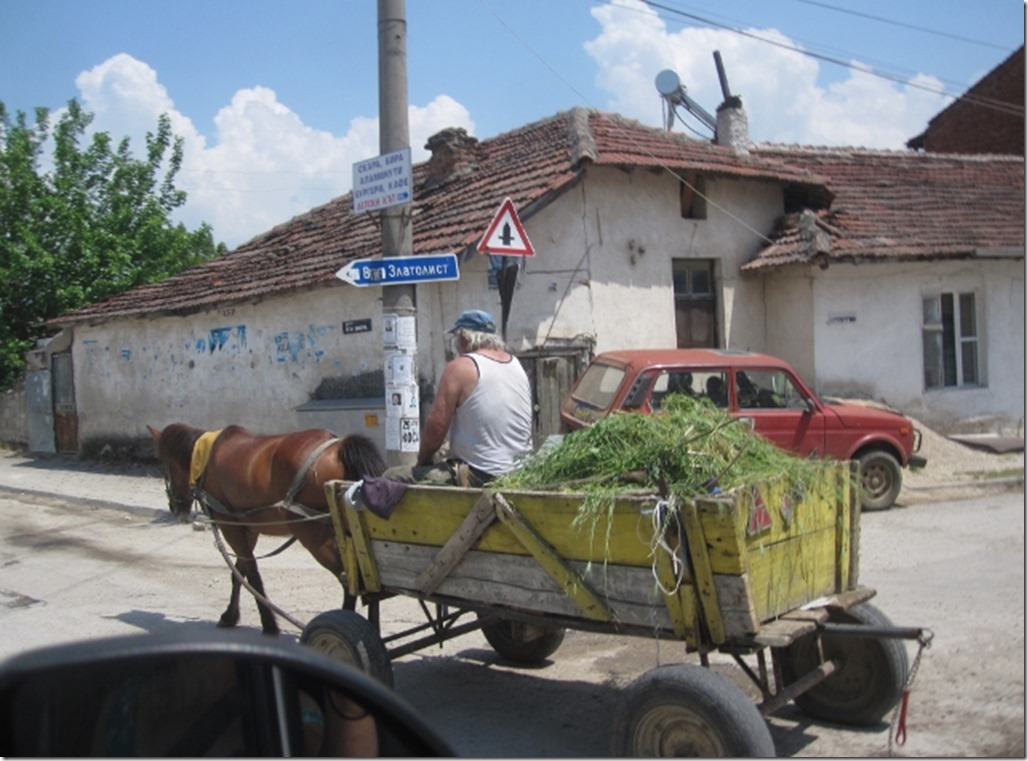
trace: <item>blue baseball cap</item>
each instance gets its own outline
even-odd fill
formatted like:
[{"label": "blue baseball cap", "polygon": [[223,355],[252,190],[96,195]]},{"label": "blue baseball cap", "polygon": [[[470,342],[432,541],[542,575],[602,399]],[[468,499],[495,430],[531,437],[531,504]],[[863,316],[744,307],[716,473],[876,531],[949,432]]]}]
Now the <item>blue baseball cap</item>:
[{"label": "blue baseball cap", "polygon": [[485,333],[496,333],[496,322],[492,315],[487,312],[480,310],[469,310],[463,312],[457,319],[453,326],[447,333],[453,333],[462,328]]}]

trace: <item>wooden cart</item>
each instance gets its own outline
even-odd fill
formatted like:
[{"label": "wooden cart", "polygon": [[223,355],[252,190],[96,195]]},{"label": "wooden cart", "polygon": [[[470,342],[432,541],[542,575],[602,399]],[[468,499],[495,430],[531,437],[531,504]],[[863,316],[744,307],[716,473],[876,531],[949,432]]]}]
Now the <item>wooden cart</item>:
[{"label": "wooden cart", "polygon": [[[809,714],[832,721],[863,725],[878,723],[897,703],[907,680],[908,658],[900,638],[921,638],[921,629],[899,629],[867,601],[875,591],[857,586],[860,505],[843,464],[827,470],[823,482],[803,490],[785,481],[735,490],[732,494],[690,499],[627,493],[599,512],[585,513],[581,494],[410,486],[386,520],[363,506],[357,486],[339,480],[326,486],[350,594],[363,598],[367,618],[351,610],[329,610],[308,623],[300,640],[392,683],[391,659],[480,628],[501,657],[533,664],[544,660],[558,648],[567,628],[681,640],[700,663],[663,666],[646,673],[625,690],[615,724],[613,750],[616,755],[659,756],[677,755],[722,756],[774,755],[773,743],[764,717],[792,700]],[[427,623],[383,640],[379,626],[379,602],[397,594],[420,599]],[[762,692],[759,706],[732,682],[705,667],[712,651],[730,654]]]}]

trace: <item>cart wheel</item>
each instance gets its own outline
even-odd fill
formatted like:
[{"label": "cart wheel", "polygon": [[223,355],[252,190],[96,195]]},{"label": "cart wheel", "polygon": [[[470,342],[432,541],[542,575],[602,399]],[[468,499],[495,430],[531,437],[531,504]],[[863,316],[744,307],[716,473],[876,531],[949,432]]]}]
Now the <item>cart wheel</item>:
[{"label": "cart wheel", "polygon": [[[775,650],[781,662],[783,676],[787,685],[810,672],[821,663],[818,645],[819,638],[824,660],[839,659],[841,663],[839,670],[809,690],[795,697],[794,702],[805,712],[814,717],[834,722],[857,725],[875,725],[897,704],[907,679],[908,663],[906,650],[901,640],[879,637],[819,636],[810,633],[786,648]],[[871,604],[861,603],[845,611],[835,610],[830,613],[828,622],[887,627],[893,626],[889,618]]]},{"label": "cart wheel", "polygon": [[542,662],[556,651],[563,641],[566,632],[564,628],[550,627],[495,617],[490,617],[483,622],[482,631],[486,639],[496,652],[504,658],[515,662],[527,664],[537,664]]},{"label": "cart wheel", "polygon": [[347,610],[332,610],[320,614],[310,621],[301,633],[300,642],[340,662],[352,666],[390,687],[394,686],[390,657],[381,638],[372,625],[360,614]]},{"label": "cart wheel", "polygon": [[740,689],[725,678],[702,667],[690,664],[673,664],[652,669],[630,685],[624,695],[615,719],[613,747],[615,757],[774,757],[775,751],[769,728],[750,698]]}]

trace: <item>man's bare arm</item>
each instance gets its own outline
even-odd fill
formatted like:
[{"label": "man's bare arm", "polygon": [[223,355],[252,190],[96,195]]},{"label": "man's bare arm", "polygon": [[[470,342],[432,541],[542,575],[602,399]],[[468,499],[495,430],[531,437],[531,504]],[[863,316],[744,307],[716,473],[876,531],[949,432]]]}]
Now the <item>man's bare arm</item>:
[{"label": "man's bare arm", "polygon": [[467,357],[460,357],[447,364],[441,376],[437,394],[421,435],[417,465],[426,465],[431,463],[434,456],[446,439],[455,411],[474,388],[478,379],[477,368],[473,360]]}]

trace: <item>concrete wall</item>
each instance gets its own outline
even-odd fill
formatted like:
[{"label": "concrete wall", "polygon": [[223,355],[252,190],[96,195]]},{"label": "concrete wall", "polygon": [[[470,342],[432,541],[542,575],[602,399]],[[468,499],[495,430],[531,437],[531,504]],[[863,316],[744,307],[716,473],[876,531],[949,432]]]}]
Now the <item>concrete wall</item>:
[{"label": "concrete wall", "polygon": [[[376,382],[381,399],[381,312],[378,289],[360,289],[342,284],[297,295],[271,298],[263,303],[181,317],[114,321],[100,326],[77,326],[72,345],[80,441],[143,435],[147,424],[160,428],[176,420],[211,429],[238,422],[261,434],[298,429],[298,407],[318,395],[359,396],[373,389]],[[343,322],[371,319],[371,332],[345,334]]]},{"label": "concrete wall", "polygon": [[[878,399],[934,427],[948,432],[982,430],[1023,433],[1024,409],[1024,261],[982,259],[956,262],[838,265],[818,273],[814,282],[811,320],[815,361],[814,383],[822,393]],[[922,298],[944,292],[970,292],[975,292],[979,315],[980,388],[926,389],[924,385],[922,339]],[[790,289],[774,285],[777,304],[798,288],[804,274],[792,272]]]}]

